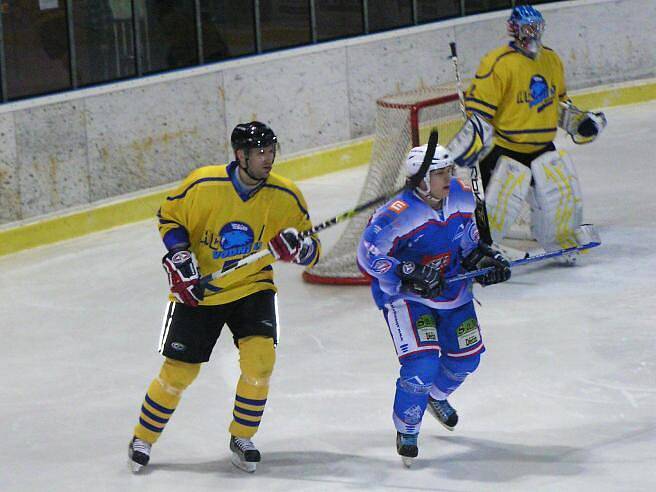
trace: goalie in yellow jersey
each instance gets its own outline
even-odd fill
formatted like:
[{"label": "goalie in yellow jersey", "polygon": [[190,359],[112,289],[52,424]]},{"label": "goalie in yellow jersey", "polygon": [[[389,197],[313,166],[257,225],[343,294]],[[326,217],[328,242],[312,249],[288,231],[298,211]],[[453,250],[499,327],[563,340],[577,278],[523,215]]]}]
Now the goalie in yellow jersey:
[{"label": "goalie in yellow jersey", "polygon": [[[168,251],[162,261],[169,280],[171,291],[160,338],[159,352],[166,358],[158,375],[150,384],[141,407],[139,419],[129,446],[129,466],[135,473],[148,463],[152,444],[158,439],[177,406],[183,392],[196,378],[202,363],[207,362],[224,324],[228,325],[238,350],[241,373],[236,390],[232,421],[229,428],[233,465],[252,473],[261,456],[251,439],[257,430],[263,415],[274,365],[278,323],[276,294],[271,263],[277,259],[304,265],[313,265],[319,257],[320,244],[315,236],[300,238],[298,231],[312,228],[304,196],[292,182],[271,172],[277,148],[277,137],[267,125],[254,121],[236,126],[230,137],[236,160],[227,165],[202,167],[192,172],[174,192],[166,198],[158,213],[160,234]],[[199,284],[200,275],[228,268],[242,258],[267,247],[272,252],[260,260],[223,277],[202,288]]]},{"label": "goalie in yellow jersey", "polygon": [[[606,126],[604,114],[581,111],[572,105],[567,96],[564,68],[560,57],[551,49],[542,45],[541,38],[545,24],[542,14],[532,6],[518,6],[513,8],[507,24],[511,42],[484,55],[473,81],[464,96],[466,112],[470,118],[461,133],[467,134],[468,127],[485,128],[477,132],[468,132],[487,140],[484,145],[472,138],[470,142],[460,134],[450,146],[457,164],[472,165],[479,158],[487,215],[479,215],[479,228],[482,240],[489,244],[500,241],[507,236],[526,199],[531,207],[531,233],[546,251],[576,246],[575,231],[582,221],[582,198],[577,175],[570,158],[563,150],[556,150],[553,141],[559,126],[569,133],[576,143],[592,142]],[[468,154],[468,159],[458,159],[460,153]],[[568,257],[568,262],[574,262],[576,257]],[[493,146],[489,140],[494,133]]]}]

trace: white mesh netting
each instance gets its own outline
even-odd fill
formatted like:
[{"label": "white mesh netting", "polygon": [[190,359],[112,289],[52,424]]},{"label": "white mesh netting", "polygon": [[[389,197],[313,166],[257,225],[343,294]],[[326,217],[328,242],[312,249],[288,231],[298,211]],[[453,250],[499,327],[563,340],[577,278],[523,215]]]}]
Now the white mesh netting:
[{"label": "white mesh netting", "polygon": [[[454,84],[450,84],[387,96],[377,100],[376,127],[370,164],[363,188],[357,203],[363,203],[385,195],[390,196],[403,185],[405,179],[403,169],[405,158],[411,147],[425,142],[431,127],[437,127],[440,133],[440,143],[446,144],[463,123]],[[316,266],[303,272],[305,280],[316,283],[349,284],[361,284],[369,282],[359,270],[356,263],[356,249],[362,232],[370,216],[372,209],[356,216],[349,221],[343,233],[330,251],[324,255]],[[468,173],[464,173],[464,177],[468,178]]]}]

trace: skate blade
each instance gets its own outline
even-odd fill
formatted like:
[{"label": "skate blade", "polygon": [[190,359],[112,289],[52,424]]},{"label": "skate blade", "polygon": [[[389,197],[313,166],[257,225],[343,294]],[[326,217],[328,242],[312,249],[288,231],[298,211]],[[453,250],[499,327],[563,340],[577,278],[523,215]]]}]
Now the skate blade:
[{"label": "skate blade", "polygon": [[454,427],[451,427],[447,425],[438,419],[438,421],[443,427],[449,431],[453,432],[454,431]]},{"label": "skate blade", "polygon": [[134,474],[138,474],[142,469],[144,466],[140,464],[135,462],[130,459],[128,461],[128,467],[130,471]]},{"label": "skate blade", "polygon": [[231,457],[231,461],[233,465],[243,471],[248,473],[252,473],[256,471],[256,462],[248,462],[241,460],[239,456],[234,452]]},{"label": "skate blade", "polygon": [[407,468],[411,468],[414,460],[414,458],[408,457],[402,457],[402,461],[404,466]]}]

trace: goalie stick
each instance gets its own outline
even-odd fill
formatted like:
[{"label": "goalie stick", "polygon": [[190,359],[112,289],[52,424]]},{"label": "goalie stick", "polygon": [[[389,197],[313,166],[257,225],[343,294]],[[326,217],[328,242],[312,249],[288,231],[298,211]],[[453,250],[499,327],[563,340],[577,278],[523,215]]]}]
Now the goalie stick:
[{"label": "goalie stick", "polygon": [[[325,221],[307,230],[299,232],[299,237],[302,239],[319,232],[336,224],[344,221],[372,207],[388,200],[391,196],[395,195],[407,187],[415,188],[422,180],[433,158],[438,141],[438,132],[434,127],[429,137],[427,151],[418,172],[409,179],[407,184],[402,188],[391,193],[385,194],[357,206]],[[273,256],[270,249],[266,248],[258,252],[243,258],[227,269],[217,271],[202,277],[199,282],[199,287],[206,288],[209,283],[220,278],[227,276],[237,270],[268,256]]]},{"label": "goalie stick", "polygon": [[[480,235],[487,244],[492,244],[492,241],[485,203],[484,189],[482,184],[478,162],[476,162],[470,169],[470,178],[473,192],[476,202],[476,217]],[[451,58],[453,63],[456,80],[456,88],[458,96],[460,109],[463,115],[465,122],[468,118],[466,111],[464,96],[458,62],[456,42],[450,42]]]}]

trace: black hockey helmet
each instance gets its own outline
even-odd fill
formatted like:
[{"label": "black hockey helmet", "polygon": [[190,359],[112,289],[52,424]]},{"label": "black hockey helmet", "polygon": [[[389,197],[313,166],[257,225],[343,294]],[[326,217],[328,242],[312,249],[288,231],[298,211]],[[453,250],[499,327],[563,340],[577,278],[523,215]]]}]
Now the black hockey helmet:
[{"label": "black hockey helmet", "polygon": [[234,151],[240,149],[263,148],[272,145],[277,146],[277,137],[271,128],[265,124],[258,121],[254,121],[247,123],[239,123],[233,130],[231,136],[231,144]]}]

